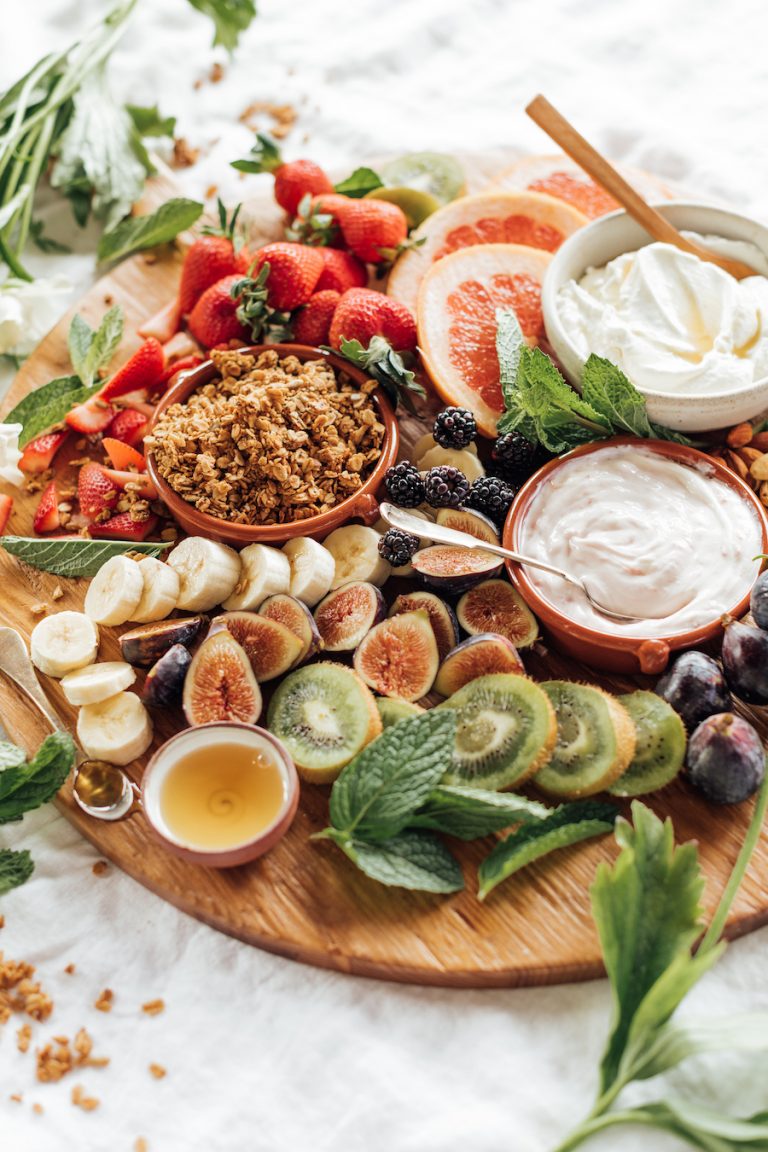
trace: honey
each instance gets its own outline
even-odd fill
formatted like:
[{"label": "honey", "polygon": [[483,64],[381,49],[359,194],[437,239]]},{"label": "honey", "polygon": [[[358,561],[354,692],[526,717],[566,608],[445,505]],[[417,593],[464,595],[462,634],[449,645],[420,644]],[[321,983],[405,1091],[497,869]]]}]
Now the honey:
[{"label": "honey", "polygon": [[253,841],[274,822],[282,809],[285,799],[285,783],[276,759],[269,753],[241,743],[232,742],[199,747],[180,757],[167,772],[162,782],[158,799],[163,821],[170,836],[187,846],[207,850],[225,850]]}]

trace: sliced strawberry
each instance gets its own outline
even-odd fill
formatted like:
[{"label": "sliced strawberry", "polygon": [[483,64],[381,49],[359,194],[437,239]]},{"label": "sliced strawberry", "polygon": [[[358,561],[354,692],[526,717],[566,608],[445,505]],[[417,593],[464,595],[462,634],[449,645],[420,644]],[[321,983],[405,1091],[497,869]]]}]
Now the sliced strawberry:
[{"label": "sliced strawberry", "polygon": [[139,473],[132,471],[125,471],[109,469],[102,467],[102,471],[109,483],[123,490],[130,484],[141,498],[155,501],[158,497],[157,489],[149,477],[144,473]]},{"label": "sliced strawberry", "polygon": [[165,373],[164,380],[168,386],[175,382],[178,373],[191,371],[203,363],[203,357],[198,354],[192,354],[173,361],[167,368]]},{"label": "sliced strawberry", "polygon": [[116,409],[97,395],[80,405],[74,408],[66,415],[65,420],[68,425],[81,434],[90,436],[100,433],[106,430],[116,414]]},{"label": "sliced strawberry", "polygon": [[19,468],[28,475],[43,473],[51,467],[54,457],[69,436],[68,430],[47,433],[29,442],[24,449],[19,464]]},{"label": "sliced strawberry", "polygon": [[91,536],[98,538],[112,538],[136,542],[142,541],[155,530],[158,522],[158,516],[151,515],[144,521],[133,521],[128,512],[118,514],[105,522],[92,525],[90,529]]},{"label": "sliced strawberry", "polygon": [[146,461],[144,456],[134,448],[119,440],[105,436],[102,442],[105,450],[115,468],[122,471],[127,471],[131,469],[136,469],[141,472],[146,471]]},{"label": "sliced strawberry", "polygon": [[8,524],[13,508],[13,499],[7,495],[0,495],[0,535],[4,534]]},{"label": "sliced strawberry", "polygon": [[153,337],[163,344],[169,341],[178,331],[181,321],[181,310],[178,300],[173,300],[157,313],[145,321],[138,329],[138,334],[143,338]]},{"label": "sliced strawberry", "polygon": [[148,423],[148,417],[137,409],[127,408],[118,412],[108,429],[109,437],[132,447],[136,446],[143,439]]},{"label": "sliced strawberry", "polygon": [[102,399],[111,400],[141,389],[151,391],[161,384],[165,368],[165,356],[162,346],[156,338],[150,336],[129,359],[106,383],[99,394]]},{"label": "sliced strawberry", "polygon": [[35,532],[39,534],[52,532],[60,527],[60,519],[58,507],[59,501],[57,486],[55,481],[51,481],[44,489],[34,517],[33,527]]},{"label": "sliced strawberry", "polygon": [[105,469],[97,463],[92,462],[83,466],[80,470],[78,480],[78,499],[81,513],[89,520],[94,520],[112,510],[120,497],[119,487],[105,475]]}]

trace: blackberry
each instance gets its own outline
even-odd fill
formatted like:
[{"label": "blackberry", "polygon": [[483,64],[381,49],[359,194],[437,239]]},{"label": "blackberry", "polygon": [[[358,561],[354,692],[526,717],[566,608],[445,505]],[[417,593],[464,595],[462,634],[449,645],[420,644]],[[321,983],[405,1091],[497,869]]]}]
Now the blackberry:
[{"label": "blackberry", "polygon": [[532,443],[515,430],[497,438],[491,452],[492,465],[494,474],[507,481],[519,483],[526,479],[539,465],[540,450],[538,445]]},{"label": "blackberry", "polygon": [[384,479],[384,486],[390,500],[397,505],[406,508],[415,508],[425,500],[425,487],[418,469],[409,461],[403,461],[387,469]]},{"label": "blackberry", "polygon": [[475,417],[469,410],[451,405],[439,413],[434,422],[433,431],[433,436],[437,444],[447,449],[461,449],[467,447],[475,438],[477,431]]},{"label": "blackberry", "polygon": [[401,567],[408,564],[420,545],[419,538],[399,529],[391,528],[379,539],[378,548],[380,556],[395,567]]},{"label": "blackberry", "polygon": [[459,469],[450,465],[435,466],[427,472],[424,483],[425,500],[431,507],[458,507],[465,502],[470,491],[470,485],[464,473]]},{"label": "blackberry", "polygon": [[502,478],[491,476],[477,478],[472,484],[464,505],[470,508],[485,514],[499,526],[503,524],[506,515],[515,495],[515,489]]}]

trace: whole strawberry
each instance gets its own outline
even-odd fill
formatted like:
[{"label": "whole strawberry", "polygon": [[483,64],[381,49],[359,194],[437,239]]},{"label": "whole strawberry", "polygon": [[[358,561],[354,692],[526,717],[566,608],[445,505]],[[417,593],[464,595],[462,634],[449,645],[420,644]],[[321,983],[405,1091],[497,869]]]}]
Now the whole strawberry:
[{"label": "whole strawberry", "polygon": [[237,317],[238,301],[230,295],[233,286],[241,283],[242,279],[239,275],[230,275],[208,288],[200,298],[190,314],[188,321],[189,331],[202,347],[209,348],[235,340],[247,341],[249,337],[248,330]]},{"label": "whole strawberry", "polygon": [[340,293],[331,289],[326,289],[312,295],[306,305],[299,310],[291,323],[293,338],[296,343],[315,346],[327,343],[332,319],[338,303],[341,298]]},{"label": "whole strawberry", "polygon": [[341,221],[349,205],[353,203],[352,198],[333,192],[311,196],[305,196],[300,202],[295,216],[290,227],[286,231],[286,238],[309,246],[327,248],[343,248],[344,243],[341,231]]},{"label": "whole strawberry", "polygon": [[218,204],[219,225],[203,229],[201,236],[195,240],[187,251],[184,259],[177,303],[180,317],[185,317],[191,312],[204,292],[223,278],[238,273],[243,274],[247,271],[252,259],[247,249],[240,246],[236,237],[236,226],[240,205],[236,207],[229,219],[224,206],[219,199]]},{"label": "whole strawberry", "polygon": [[353,254],[342,250],[330,248],[317,249],[325,262],[319,279],[315,288],[315,292],[331,289],[339,293],[343,293],[352,288],[364,287],[368,281],[367,271],[364,264]]},{"label": "whole strawberry", "polygon": [[266,282],[268,303],[271,308],[289,312],[306,303],[314,291],[324,266],[323,258],[316,249],[297,243],[281,241],[265,245],[256,255],[253,272],[254,276],[268,264],[269,268]]},{"label": "whole strawberry", "polygon": [[240,171],[249,172],[272,172],[275,177],[274,195],[277,202],[291,217],[296,215],[300,201],[308,194],[313,195],[325,192],[333,192],[333,184],[320,166],[307,158],[283,163],[278,145],[268,136],[259,133],[247,159],[233,162],[232,166]]},{"label": "whole strawberry", "polygon": [[342,340],[356,340],[367,348],[374,337],[383,337],[395,351],[411,351],[415,349],[417,341],[416,323],[409,309],[403,304],[377,291],[363,288],[347,290],[342,296],[335,311],[328,340],[333,348],[340,349]]},{"label": "whole strawberry", "polygon": [[364,198],[351,201],[344,211],[340,224],[344,240],[348,248],[358,257],[367,263],[378,264],[394,260],[400,247],[407,239],[407,220],[401,208],[396,204],[372,198]]}]

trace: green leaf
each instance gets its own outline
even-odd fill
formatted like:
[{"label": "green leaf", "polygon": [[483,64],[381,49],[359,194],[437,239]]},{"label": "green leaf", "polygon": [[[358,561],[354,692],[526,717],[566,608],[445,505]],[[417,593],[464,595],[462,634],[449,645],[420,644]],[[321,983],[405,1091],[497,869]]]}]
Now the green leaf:
[{"label": "green leaf", "polygon": [[633,1079],[650,1079],[667,1071],[688,1059],[711,1051],[716,1052],[732,1051],[759,1052],[768,1051],[768,1013],[753,1013],[748,1015],[732,1016],[721,1019],[688,1020],[678,1025],[671,1023],[661,1026],[646,1045],[642,1060],[634,1064]]},{"label": "green leaf", "polygon": [[0,896],[12,889],[21,885],[27,881],[34,870],[34,865],[29,850],[13,851],[9,849],[0,849]]},{"label": "green leaf", "polygon": [[[615,834],[622,851],[612,868],[604,863],[599,866],[591,891],[593,914],[599,934],[603,955],[614,998],[614,1025],[600,1070],[603,1092],[616,1080],[635,1017],[658,981],[662,981],[663,1015],[669,1016],[689,986],[690,949],[702,929],[699,900],[704,887],[695,844],[675,847],[671,820],[661,821],[644,805],[636,801],[632,805],[633,826],[620,819]],[[655,1011],[657,1026],[666,1021]],[[669,976],[663,979],[676,960]]]},{"label": "green leaf", "polygon": [[530,863],[553,851],[611,831],[619,811],[611,804],[586,800],[563,805],[538,822],[526,824],[496,845],[492,851],[481,863],[478,874],[479,884],[478,896],[482,901],[501,882]]},{"label": "green leaf", "polygon": [[456,860],[440,840],[426,832],[405,831],[384,842],[373,844],[357,839],[349,839],[342,835],[332,837],[346,855],[368,876],[384,885],[443,894],[462,890],[464,886],[463,876]]},{"label": "green leaf", "polygon": [[66,254],[71,252],[71,248],[68,245],[64,244],[45,234],[43,222],[40,220],[31,220],[29,232],[31,241],[38,250],[47,254],[55,253],[60,254]]},{"label": "green leaf", "polygon": [[26,763],[26,756],[23,750],[11,743],[6,741],[0,741],[0,773],[9,768],[18,767]]},{"label": "green leaf", "polygon": [[413,371],[407,369],[401,355],[393,350],[389,342],[380,336],[373,336],[366,350],[358,339],[349,340],[341,338],[339,351],[342,356],[365,371],[380,384],[396,409],[400,400],[411,413],[416,413],[411,394],[415,394],[422,398],[426,398],[426,391],[416,379]]},{"label": "green leaf", "polygon": [[353,198],[363,198],[369,193],[383,187],[383,182],[374,170],[368,167],[359,167],[353,171],[351,175],[334,186],[336,192]]},{"label": "green leaf", "polygon": [[455,728],[455,717],[450,711],[432,711],[400,722],[386,730],[345,767],[333,786],[330,803],[330,819],[335,829],[361,839],[381,841],[389,839],[402,830],[444,774],[452,746]]},{"label": "green leaf", "polygon": [[93,331],[84,319],[78,313],[73,317],[68,334],[68,348],[71,361],[76,373],[86,388],[91,388],[100,369],[106,367],[120,344],[123,332],[123,310],[117,305],[109,309],[97,330]]},{"label": "green leaf", "polygon": [[645,400],[620,369],[608,360],[592,354],[585,363],[582,378],[582,397],[609,422],[615,432],[623,432],[641,437],[650,437],[651,430],[646,411]]},{"label": "green leaf", "polygon": [[480,838],[518,823],[524,823],[546,819],[553,811],[544,805],[517,794],[450,786],[440,785],[429,794],[426,801],[408,822],[409,828],[426,828],[468,841]]},{"label": "green leaf", "polygon": [[231,53],[236,48],[241,34],[248,28],[256,15],[256,6],[254,0],[188,0],[192,7],[212,19],[215,29],[213,46],[221,45]]},{"label": "green leaf", "polygon": [[194,224],[203,211],[203,204],[185,198],[173,198],[162,205],[152,214],[134,217],[121,221],[110,231],[103,233],[98,246],[98,258],[101,262],[119,260],[132,253],[172,241],[182,231]]},{"label": "green leaf", "polygon": [[152,106],[141,106],[128,103],[125,107],[131,119],[136,130],[141,137],[173,137],[176,125],[176,117],[162,117],[157,102]]},{"label": "green leaf", "polygon": [[[16,820],[26,812],[40,806],[53,798],[64,783],[75,762],[75,745],[68,733],[57,731],[46,738],[34,758],[22,768],[9,768],[0,773],[0,823]],[[12,779],[5,783],[10,772]]]},{"label": "green leaf", "polygon": [[499,365],[501,390],[508,410],[515,410],[519,402],[517,381],[521,358],[526,342],[514,310],[510,309],[498,309],[496,313],[497,327],[496,348]]},{"label": "green leaf", "polygon": [[239,171],[250,173],[273,172],[282,164],[282,159],[279,144],[266,134],[258,133],[247,158],[231,162],[230,166]]},{"label": "green leaf", "polygon": [[21,424],[23,429],[19,438],[19,443],[22,448],[32,440],[63,420],[65,416],[73,406],[86,400],[92,394],[90,390],[84,388],[78,376],[70,376],[55,379],[28,394],[4,418],[4,423]]},{"label": "green leaf", "polygon": [[684,1137],[702,1149],[724,1149],[728,1152],[760,1152],[768,1148],[768,1126],[763,1115],[742,1119],[728,1116],[708,1108],[692,1100],[676,1099],[672,1101],[647,1104],[633,1110],[653,1118],[657,1125]]},{"label": "green leaf", "polygon": [[11,555],[37,569],[62,576],[74,578],[94,576],[109,558],[130,553],[141,553],[148,556],[158,556],[171,545],[163,542],[99,541],[76,537],[64,539],[51,539],[1,536],[0,546]]}]

